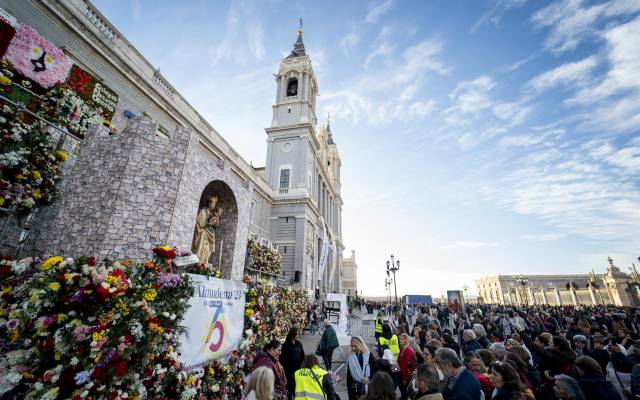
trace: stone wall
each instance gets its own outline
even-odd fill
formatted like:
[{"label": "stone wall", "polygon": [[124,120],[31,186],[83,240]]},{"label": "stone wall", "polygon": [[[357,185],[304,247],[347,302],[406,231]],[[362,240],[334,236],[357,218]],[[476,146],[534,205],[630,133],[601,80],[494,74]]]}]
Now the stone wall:
[{"label": "stone wall", "polygon": [[[220,159],[201,143],[198,135],[193,135],[190,141],[183,172],[178,193],[178,200],[175,206],[168,243],[185,248],[190,248],[192,242],[195,223],[201,199],[206,187],[213,181],[222,181],[231,191],[236,204],[237,217],[227,213],[226,208],[222,218],[222,234],[220,239],[224,238],[222,267],[223,277],[233,279],[241,279],[244,269],[244,262],[249,225],[252,185],[249,181],[241,181],[232,170],[229,162]],[[226,224],[233,219],[238,220],[234,233]],[[221,198],[223,208],[231,203],[231,197]],[[212,258],[217,263],[217,251]],[[216,248],[220,241],[217,237]]]},{"label": "stone wall", "polygon": [[67,183],[53,228],[48,230],[49,236],[44,244],[48,249],[67,255],[91,254],[101,257],[130,257],[141,260],[149,257],[151,249],[156,245],[166,242],[183,166],[191,131],[179,128],[171,139],[155,136],[155,124],[146,116],[133,121],[122,134],[114,136],[102,136],[94,132],[88,135],[82,145],[80,154]]}]

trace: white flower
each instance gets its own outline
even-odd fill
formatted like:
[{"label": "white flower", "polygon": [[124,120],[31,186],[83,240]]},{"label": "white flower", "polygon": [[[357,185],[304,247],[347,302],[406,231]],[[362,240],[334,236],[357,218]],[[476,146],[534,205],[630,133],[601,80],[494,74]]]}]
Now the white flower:
[{"label": "white flower", "polygon": [[71,366],[76,366],[79,362],[78,358],[77,358],[74,356],[70,361]]}]

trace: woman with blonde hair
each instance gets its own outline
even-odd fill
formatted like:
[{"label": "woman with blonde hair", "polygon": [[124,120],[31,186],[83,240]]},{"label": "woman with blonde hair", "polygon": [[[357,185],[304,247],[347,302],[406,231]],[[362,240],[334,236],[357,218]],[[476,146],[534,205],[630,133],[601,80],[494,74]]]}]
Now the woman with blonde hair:
[{"label": "woman with blonde hair", "polygon": [[246,395],[244,400],[272,400],[274,395],[274,387],[275,379],[273,371],[267,367],[263,366],[255,369],[252,373],[247,387],[245,390]]},{"label": "woman with blonde hair", "polygon": [[376,366],[374,357],[370,353],[369,349],[365,343],[362,337],[356,336],[352,336],[350,343],[350,352],[347,365],[347,387],[349,400],[356,400],[367,393],[368,385],[372,375],[376,372]]}]

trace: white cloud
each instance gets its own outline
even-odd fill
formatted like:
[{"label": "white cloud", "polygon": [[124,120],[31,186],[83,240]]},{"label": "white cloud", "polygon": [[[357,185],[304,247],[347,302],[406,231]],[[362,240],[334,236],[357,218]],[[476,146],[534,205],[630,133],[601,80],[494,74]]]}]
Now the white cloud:
[{"label": "white cloud", "polygon": [[544,137],[539,135],[536,136],[532,135],[520,135],[518,136],[506,136],[501,138],[498,144],[503,147],[510,147],[529,146],[538,144],[544,141]]},{"label": "white cloud", "polygon": [[559,85],[571,86],[572,85],[583,85],[590,77],[590,73],[598,65],[597,57],[592,55],[580,61],[567,63],[538,75],[528,82],[527,86],[538,92],[552,88]]},{"label": "white cloud", "polygon": [[572,50],[581,42],[590,36],[596,35],[598,30],[598,23],[617,17],[632,15],[640,11],[640,3],[636,0],[613,0],[607,3],[602,3],[591,6],[586,6],[582,0],[565,0],[554,2],[550,5],[535,13],[531,19],[536,27],[551,27],[551,32],[545,43],[547,49],[557,52]]},{"label": "white cloud", "polygon": [[512,72],[518,69],[522,66],[528,63],[538,56],[538,54],[533,54],[531,55],[526,57],[511,64],[505,66],[501,68],[503,71],[508,72]]},{"label": "white cloud", "polygon": [[358,45],[360,38],[356,32],[352,31],[347,34],[340,40],[339,44],[345,55],[349,55],[351,51],[354,47]]},{"label": "white cloud", "polygon": [[265,57],[264,32],[262,23],[255,12],[255,6],[251,0],[236,0],[231,2],[226,20],[227,31],[223,40],[216,46],[210,47],[207,51],[211,64],[214,66],[224,61],[230,61],[244,66],[250,60],[260,61]]},{"label": "white cloud", "polygon": [[391,55],[395,47],[387,44],[386,43],[382,43],[371,52],[366,58],[363,64],[364,69],[368,68],[370,63],[377,57],[385,57]]},{"label": "white cloud", "polygon": [[491,89],[495,86],[495,82],[488,76],[481,76],[471,81],[465,81],[458,83],[453,91],[448,95],[456,104],[453,111],[464,113],[476,113],[492,106],[492,101],[490,100],[489,93]]},{"label": "white cloud", "polygon": [[490,23],[497,27],[504,13],[511,9],[516,8],[523,6],[526,2],[526,0],[496,0],[492,8],[481,16],[473,25],[470,29],[470,33],[473,33],[481,27],[482,25]]},{"label": "white cloud", "polygon": [[603,79],[595,85],[581,90],[574,99],[575,102],[582,103],[592,102],[601,99],[632,89],[636,90],[640,89],[640,17],[634,20],[611,29],[603,34],[608,46],[608,51],[607,56],[610,66],[610,68]]},{"label": "white cloud", "polygon": [[375,23],[394,6],[395,0],[386,0],[374,7],[367,13],[366,18],[366,22],[371,23]]},{"label": "white cloud", "polygon": [[566,234],[554,233],[549,233],[545,234],[529,234],[523,235],[523,239],[530,241],[537,242],[544,242],[555,241],[563,238],[566,237]]},{"label": "white cloud", "polygon": [[509,121],[509,126],[516,126],[521,124],[531,112],[531,107],[515,102],[507,102],[505,103],[499,103],[494,105],[492,109],[495,116],[502,120]]}]

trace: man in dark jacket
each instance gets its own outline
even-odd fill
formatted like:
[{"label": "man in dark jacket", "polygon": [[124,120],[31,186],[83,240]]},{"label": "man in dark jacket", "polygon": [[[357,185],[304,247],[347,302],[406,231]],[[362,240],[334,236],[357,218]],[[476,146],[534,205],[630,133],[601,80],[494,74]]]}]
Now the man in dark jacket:
[{"label": "man in dark jacket", "polygon": [[435,353],[436,363],[441,370],[448,378],[447,386],[443,392],[443,396],[445,400],[479,400],[481,397],[481,387],[479,382],[475,377],[472,372],[463,366],[457,354],[452,349],[446,348],[439,348]]}]

